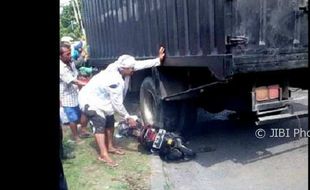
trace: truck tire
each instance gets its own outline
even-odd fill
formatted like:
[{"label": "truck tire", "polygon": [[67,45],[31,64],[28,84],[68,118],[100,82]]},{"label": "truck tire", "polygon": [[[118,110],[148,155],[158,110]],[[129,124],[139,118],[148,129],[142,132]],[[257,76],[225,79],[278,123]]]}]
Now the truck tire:
[{"label": "truck tire", "polygon": [[142,83],[140,89],[140,107],[142,118],[145,124],[149,124],[155,126],[166,129],[166,130],[174,132],[182,132],[189,126],[194,126],[197,116],[197,109],[193,104],[189,104],[188,101],[165,101],[161,99],[155,86],[154,82],[151,77],[146,77]]}]

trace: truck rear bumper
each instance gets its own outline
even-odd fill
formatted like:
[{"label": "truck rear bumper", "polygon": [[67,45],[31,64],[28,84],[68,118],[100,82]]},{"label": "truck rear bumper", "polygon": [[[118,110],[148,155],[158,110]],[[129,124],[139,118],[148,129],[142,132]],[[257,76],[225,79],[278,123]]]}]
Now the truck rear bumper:
[{"label": "truck rear bumper", "polygon": [[278,108],[262,111],[262,107],[263,108],[270,108],[272,104],[262,104],[259,106],[255,106],[258,108],[257,112],[256,111],[258,117],[256,123],[256,125],[262,125],[281,120],[289,119],[293,119],[296,118],[296,119],[308,116],[308,104],[307,106],[308,101],[308,97],[306,94],[305,96],[297,97],[293,97],[289,100],[281,101],[278,102],[273,104],[273,106]]},{"label": "truck rear bumper", "polygon": [[258,125],[262,125],[281,120],[297,118],[300,118],[308,116],[308,110],[304,110],[300,111],[296,111],[292,113],[287,113],[275,115],[271,115],[267,116],[258,117],[258,121],[255,122],[257,126]]}]

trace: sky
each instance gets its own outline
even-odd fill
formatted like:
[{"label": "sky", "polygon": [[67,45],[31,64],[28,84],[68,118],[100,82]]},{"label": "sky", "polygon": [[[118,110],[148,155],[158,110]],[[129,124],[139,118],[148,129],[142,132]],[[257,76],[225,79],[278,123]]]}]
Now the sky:
[{"label": "sky", "polygon": [[70,1],[71,0],[60,0],[60,5],[67,5]]},{"label": "sky", "polygon": [[63,9],[62,6],[68,5],[71,0],[60,0],[60,14],[61,14]]}]

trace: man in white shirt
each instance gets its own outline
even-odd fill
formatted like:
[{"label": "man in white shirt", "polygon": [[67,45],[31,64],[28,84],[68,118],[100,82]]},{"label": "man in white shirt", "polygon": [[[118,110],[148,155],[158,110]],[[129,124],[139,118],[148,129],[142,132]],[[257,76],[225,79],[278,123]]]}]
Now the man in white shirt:
[{"label": "man in white shirt", "polygon": [[159,66],[165,56],[164,49],[162,46],[159,51],[159,58],[142,61],[138,61],[133,57],[129,55],[123,55],[118,58],[118,60],[108,66],[107,68],[96,75],[80,90],[78,99],[81,110],[87,115],[88,119],[92,122],[95,129],[95,138],[100,150],[100,154],[98,159],[106,163],[110,166],[117,166],[117,163],[110,158],[108,153],[121,154],[125,154],[122,150],[114,147],[112,142],[114,129],[114,114],[118,114],[119,118],[124,121],[126,120],[131,127],[136,126],[136,122],[133,116],[130,116],[122,103],[127,92],[130,78],[133,75],[134,71],[152,67]]}]

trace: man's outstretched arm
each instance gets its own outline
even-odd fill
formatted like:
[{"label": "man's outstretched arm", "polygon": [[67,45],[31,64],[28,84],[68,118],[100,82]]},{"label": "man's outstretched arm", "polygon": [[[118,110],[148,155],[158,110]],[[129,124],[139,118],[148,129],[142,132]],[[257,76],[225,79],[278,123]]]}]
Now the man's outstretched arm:
[{"label": "man's outstretched arm", "polygon": [[135,71],[144,69],[154,67],[161,65],[161,64],[164,60],[165,56],[165,49],[162,47],[160,47],[159,52],[158,58],[145,60],[140,61],[136,61],[136,63],[134,67],[134,69]]}]

